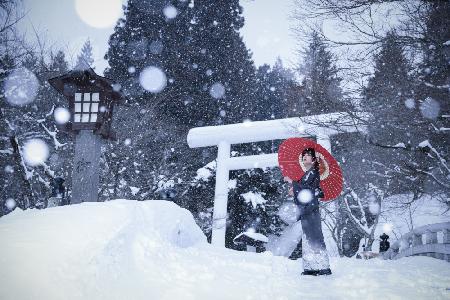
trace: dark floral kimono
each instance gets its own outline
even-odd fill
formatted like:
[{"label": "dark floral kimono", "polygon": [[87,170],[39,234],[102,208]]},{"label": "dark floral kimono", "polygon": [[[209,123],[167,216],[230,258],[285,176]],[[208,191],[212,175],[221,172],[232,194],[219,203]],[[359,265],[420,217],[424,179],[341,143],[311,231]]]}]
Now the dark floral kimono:
[{"label": "dark floral kimono", "polygon": [[319,170],[312,168],[307,171],[299,181],[293,181],[294,198],[294,202],[298,205],[300,213],[299,217],[301,221],[303,231],[302,244],[302,249],[303,267],[306,273],[311,271],[316,272],[325,270],[329,270],[329,260],[322,231],[319,207],[319,201],[318,199],[323,197],[323,193],[320,187],[320,179]]}]

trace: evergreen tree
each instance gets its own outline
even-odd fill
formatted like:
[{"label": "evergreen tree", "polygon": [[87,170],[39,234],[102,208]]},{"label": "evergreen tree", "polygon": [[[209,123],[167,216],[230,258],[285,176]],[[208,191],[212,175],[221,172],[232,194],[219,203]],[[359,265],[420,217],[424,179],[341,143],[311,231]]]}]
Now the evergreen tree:
[{"label": "evergreen tree", "polygon": [[[105,152],[104,161],[107,169],[114,170],[115,177],[102,183],[103,194],[105,198],[113,196],[145,199],[157,197],[158,184],[161,180],[159,176],[166,178],[176,177],[179,172],[173,170],[175,163],[170,158],[177,153],[184,156],[189,150],[185,142],[185,135],[187,128],[182,124],[186,114],[184,102],[171,98],[173,86],[181,84],[186,77],[177,77],[170,67],[170,63],[180,69],[184,66],[184,54],[189,53],[183,46],[187,39],[189,3],[183,2],[177,3],[178,15],[173,19],[167,19],[163,13],[164,3],[152,1],[129,1],[125,11],[125,17],[119,21],[109,42],[110,47],[106,56],[111,67],[104,74],[121,85],[127,97],[127,102],[116,110],[113,127],[117,129],[119,140],[110,151]],[[159,93],[152,93],[144,90],[140,84],[140,74],[148,67],[156,67],[164,73],[167,78],[167,86]],[[140,192],[132,194],[131,187],[139,188]],[[136,151],[129,151],[132,147]]]},{"label": "evergreen tree", "polygon": [[[401,46],[395,33],[391,32],[387,34],[380,51],[375,57],[375,67],[374,76],[368,80],[368,84],[364,91],[364,100],[362,104],[363,109],[371,114],[368,129],[368,139],[370,143],[366,148],[366,153],[372,153],[367,160],[368,167],[380,174],[384,173],[387,169],[407,165],[414,157],[414,153],[405,151],[401,149],[390,148],[387,146],[403,145],[410,148],[412,144],[417,144],[416,138],[418,125],[416,112],[407,106],[413,95],[413,85],[409,75],[411,69],[405,57]],[[370,181],[378,181],[380,185],[384,186],[393,193],[404,191],[407,186],[404,176],[398,176],[396,180],[375,176]]]},{"label": "evergreen tree", "polygon": [[85,70],[89,68],[92,68],[94,60],[93,57],[92,48],[89,38],[84,44],[79,55],[78,55],[76,64],[74,68],[76,70]]},{"label": "evergreen tree", "polygon": [[[448,181],[450,175],[448,162],[450,153],[448,143],[448,128],[450,128],[450,92],[449,88],[450,76],[449,54],[450,26],[450,1],[439,1],[426,1],[425,30],[422,45],[423,60],[419,66],[418,75],[419,83],[416,88],[416,101],[411,104],[415,104],[415,109],[420,112],[421,132],[418,142],[424,142],[419,145],[423,152],[419,160],[414,161],[421,167],[417,170],[422,170],[420,176],[426,176],[425,192],[433,194],[445,193],[443,199],[447,198],[446,203],[450,206],[448,199],[450,192]],[[424,174],[423,170],[428,170],[428,174]]]},{"label": "evergreen tree", "polygon": [[[119,140],[111,153],[105,152],[107,166],[116,170],[115,183],[105,182],[102,186],[105,193],[123,191],[118,194],[125,197],[150,198],[152,194],[159,198],[162,186],[170,185],[173,180],[178,191],[174,200],[186,207],[189,201],[208,201],[212,206],[212,199],[188,199],[185,193],[189,186],[179,182],[189,182],[197,169],[211,160],[210,156],[200,155],[206,150],[189,149],[185,140],[188,129],[197,126],[211,125],[238,120],[240,121],[254,110],[245,109],[251,102],[248,98],[252,93],[245,87],[254,74],[253,66],[248,53],[237,30],[243,26],[242,11],[237,1],[220,1],[213,4],[208,1],[196,1],[194,6],[187,1],[180,1],[170,4],[151,1],[129,1],[125,11],[125,18],[120,20],[110,40],[110,47],[106,56],[111,67],[106,72],[106,76],[121,84],[128,98],[128,103],[118,108],[115,114],[114,125],[118,132]],[[143,89],[140,83],[140,76],[145,69],[151,66],[159,68],[167,78],[167,84],[163,90],[158,93],[152,93]],[[167,5],[178,12],[175,18],[170,18],[162,13]],[[137,195],[131,195],[130,184],[142,189]],[[124,143],[128,137],[132,144]],[[130,145],[136,151],[130,152]]]},{"label": "evergreen tree", "polygon": [[201,0],[195,2],[195,9],[192,21],[192,29],[195,63],[199,64],[199,81],[204,91],[200,97],[206,102],[214,102],[218,105],[218,109],[215,113],[216,123],[232,123],[241,122],[246,118],[253,119],[253,112],[256,108],[253,96],[256,87],[255,80],[255,69],[249,52],[238,32],[244,24],[241,7],[238,0],[214,1]]},{"label": "evergreen tree", "polygon": [[256,120],[264,120],[284,118],[288,116],[288,106],[291,90],[295,89],[296,85],[292,72],[284,67],[280,58],[279,57],[272,68],[268,65],[264,65],[258,68],[256,76],[258,85],[256,115]]},{"label": "evergreen tree", "polygon": [[299,69],[300,74],[304,76],[302,81],[303,91],[302,96],[303,106],[300,114],[305,115],[310,115],[327,113],[341,111],[344,104],[342,100],[343,95],[340,86],[341,79],[338,75],[338,70],[335,64],[335,59],[325,43],[317,32],[313,31],[311,35],[311,39],[309,45],[303,52],[304,57],[303,62]]}]

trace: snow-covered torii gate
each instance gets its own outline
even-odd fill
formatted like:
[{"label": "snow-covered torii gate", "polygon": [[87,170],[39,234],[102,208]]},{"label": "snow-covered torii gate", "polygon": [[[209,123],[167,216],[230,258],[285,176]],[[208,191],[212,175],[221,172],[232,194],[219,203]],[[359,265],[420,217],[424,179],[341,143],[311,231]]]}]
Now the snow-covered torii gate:
[{"label": "snow-covered torii gate", "polygon": [[229,172],[233,170],[272,167],[278,166],[278,153],[234,157],[230,157],[231,144],[237,144],[284,139],[292,137],[315,137],[317,142],[331,153],[331,146],[330,137],[342,133],[356,132],[364,129],[358,118],[354,118],[346,113],[338,113],[327,114],[263,121],[247,122],[235,124],[192,128],[187,135],[187,141],[190,148],[218,146],[215,192],[212,231],[212,245],[225,246]]}]

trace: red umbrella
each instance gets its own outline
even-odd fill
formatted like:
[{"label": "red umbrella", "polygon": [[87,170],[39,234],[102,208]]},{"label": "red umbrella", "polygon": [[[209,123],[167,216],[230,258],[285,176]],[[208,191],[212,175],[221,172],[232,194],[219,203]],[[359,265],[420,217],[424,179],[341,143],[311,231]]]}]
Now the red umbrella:
[{"label": "red umbrella", "polygon": [[280,145],[278,153],[278,160],[283,176],[288,177],[296,182],[301,179],[306,170],[300,157],[303,150],[307,148],[314,148],[320,163],[319,169],[320,177],[320,186],[324,193],[324,198],[319,200],[326,202],[334,199],[341,194],[343,186],[343,179],[342,172],[338,163],[327,150],[320,145],[311,140],[303,138],[289,138]]}]

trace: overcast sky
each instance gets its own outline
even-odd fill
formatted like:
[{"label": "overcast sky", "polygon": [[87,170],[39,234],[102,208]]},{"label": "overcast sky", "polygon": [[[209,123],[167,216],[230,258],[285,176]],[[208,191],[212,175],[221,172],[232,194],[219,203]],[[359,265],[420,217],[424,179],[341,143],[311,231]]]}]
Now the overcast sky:
[{"label": "overcast sky", "polygon": [[[22,30],[26,31],[29,39],[33,39],[35,29],[40,35],[44,35],[44,40],[55,50],[62,49],[66,52],[68,59],[75,60],[79,50],[88,37],[93,44],[95,60],[94,64],[97,72],[102,73],[107,64],[103,57],[107,50],[109,36],[113,31],[113,26],[106,28],[99,28],[88,25],[81,17],[80,6],[76,10],[76,4],[83,6],[83,2],[91,4],[96,1],[106,3],[111,3],[123,0],[24,0],[25,9],[28,13],[21,25]],[[241,0],[241,4],[244,8],[245,25],[241,32],[247,47],[253,52],[253,58],[257,66],[267,63],[272,65],[278,56],[282,58],[283,62],[288,66],[296,61],[295,53],[296,44],[290,30],[291,23],[289,16],[292,5],[292,0]],[[99,15],[107,15],[107,11],[103,8]]]}]

